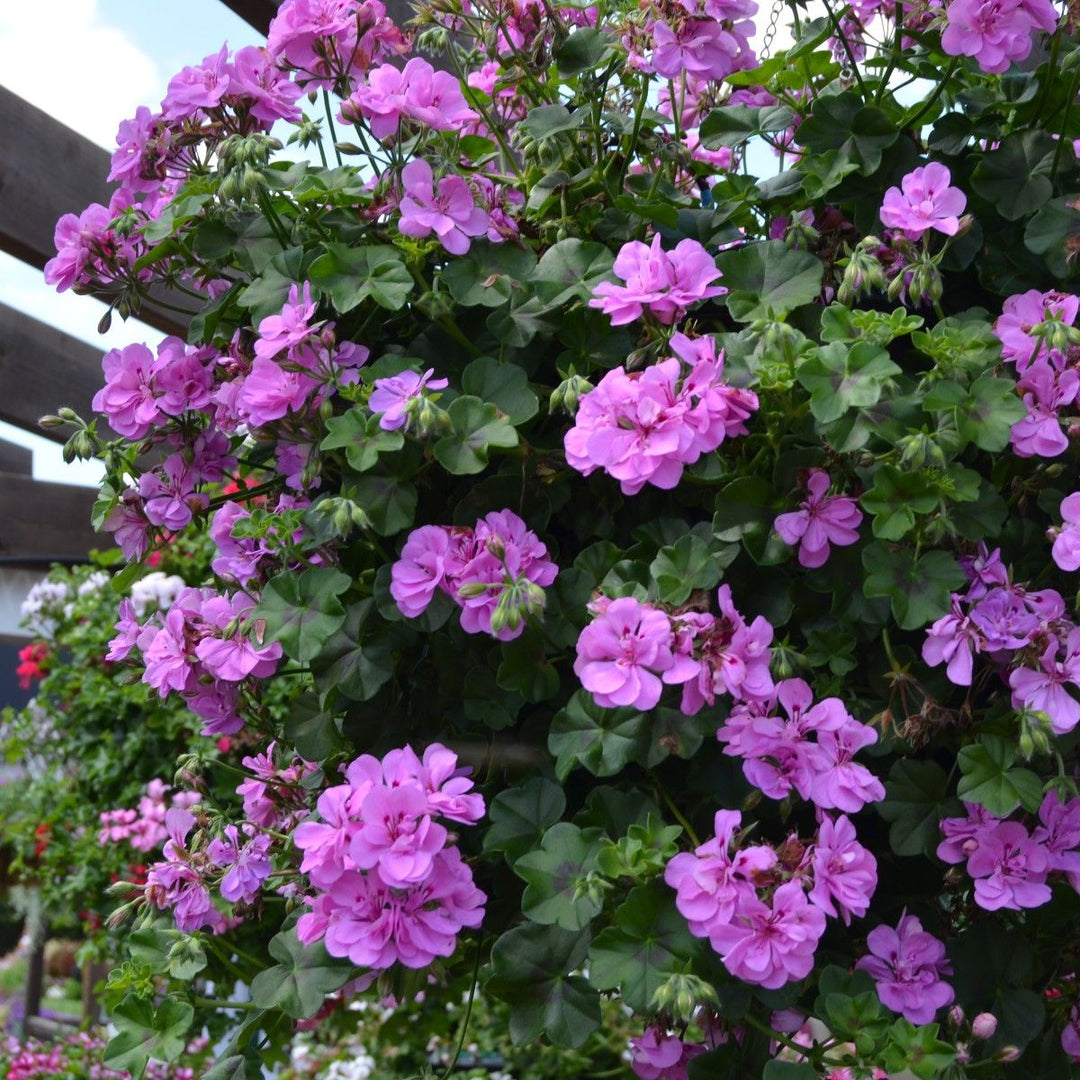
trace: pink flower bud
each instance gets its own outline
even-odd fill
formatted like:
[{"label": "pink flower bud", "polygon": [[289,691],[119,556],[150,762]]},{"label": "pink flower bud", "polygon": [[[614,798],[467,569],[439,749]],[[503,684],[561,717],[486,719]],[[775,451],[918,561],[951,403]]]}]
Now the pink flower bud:
[{"label": "pink flower bud", "polygon": [[979,1014],[973,1019],[972,1026],[972,1034],[975,1039],[989,1039],[995,1034],[998,1024],[997,1018],[991,1013],[984,1012]]}]

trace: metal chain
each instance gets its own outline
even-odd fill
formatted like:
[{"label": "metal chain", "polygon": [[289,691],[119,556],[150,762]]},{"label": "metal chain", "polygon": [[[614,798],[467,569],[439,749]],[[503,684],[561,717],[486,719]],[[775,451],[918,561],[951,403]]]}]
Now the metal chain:
[{"label": "metal chain", "polygon": [[769,58],[772,43],[777,31],[777,25],[781,12],[786,5],[785,0],[775,0],[771,12],[769,22],[764,35],[758,58],[763,61]]}]

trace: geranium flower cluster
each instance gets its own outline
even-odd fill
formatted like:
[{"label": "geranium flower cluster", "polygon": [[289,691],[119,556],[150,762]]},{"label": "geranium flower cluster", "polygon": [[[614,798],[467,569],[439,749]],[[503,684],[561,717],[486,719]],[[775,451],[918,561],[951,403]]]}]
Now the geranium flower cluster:
[{"label": "geranium flower cluster", "polygon": [[1031,831],[1020,821],[999,819],[977,804],[966,804],[966,816],[941,820],[941,829],[946,838],[937,848],[937,856],[949,864],[965,863],[968,875],[974,880],[974,902],[986,911],[1019,910],[1039,907],[1051,900],[1050,875],[1061,874],[1073,889],[1080,893],[1080,797],[1063,801],[1057,792],[1049,792],[1043,800],[1038,811],[1039,824]]},{"label": "geranium flower cluster", "polygon": [[156,690],[161,699],[176,691],[204,722],[203,735],[230,735],[242,729],[243,721],[238,710],[240,684],[247,679],[265,678],[275,671],[283,650],[278,642],[258,646],[240,629],[255,603],[244,591],[225,596],[210,588],[185,588],[166,614],[156,613],[141,624],[129,599],[121,601],[116,635],[105,658],[111,661],[126,660],[135,650],[142,654],[142,681]]},{"label": "geranium flower cluster", "polygon": [[822,469],[816,468],[810,470],[806,481],[807,497],[801,502],[798,510],[780,515],[774,521],[774,529],[786,544],[798,547],[798,562],[804,567],[817,568],[825,564],[830,554],[830,544],[845,546],[858,542],[857,530],[864,517],[855,500],[848,496],[828,494],[831,482],[828,472]]},{"label": "geranium flower cluster", "polygon": [[1046,712],[1055,735],[1066,734],[1080,723],[1080,703],[1065,689],[1069,685],[1080,687],[1080,629],[1066,615],[1066,604],[1058,592],[1050,588],[1033,592],[1011,582],[997,550],[987,553],[983,547],[979,557],[966,563],[969,585],[965,594],[953,594],[951,612],[937,620],[929,629],[922,648],[923,659],[932,667],[945,662],[948,679],[959,686],[971,686],[974,656],[982,653],[1007,674],[1014,708]]},{"label": "geranium flower cluster", "polygon": [[1019,456],[1057,457],[1069,448],[1069,439],[1061,424],[1068,418],[1061,413],[1075,404],[1080,393],[1080,377],[1074,365],[1076,344],[1080,344],[1080,331],[1074,326],[1080,306],[1080,297],[1055,291],[1029,290],[1005,299],[1002,313],[994,323],[994,330],[1002,345],[1002,358],[1014,365],[1018,376],[1017,388],[1029,412],[1012,426],[1010,439],[1014,452]]},{"label": "geranium flower cluster", "polygon": [[425,612],[438,590],[448,596],[460,607],[461,627],[468,633],[485,633],[507,642],[522,634],[527,616],[541,614],[545,603],[543,587],[552,584],[558,573],[558,566],[548,558],[547,548],[514,512],[505,510],[489,513],[472,528],[452,526],[423,526],[411,532],[397,561],[392,565],[390,592],[401,613],[411,619]]},{"label": "geranium flower cluster", "polygon": [[567,464],[585,476],[600,468],[619,481],[623,494],[636,495],[647,483],[667,491],[679,484],[684,468],[717,449],[725,439],[747,433],[746,420],[758,407],[758,397],[751,391],[729,385],[723,379],[723,353],[717,354],[713,337],[692,338],[677,332],[669,341],[674,355],[638,372],[629,373],[622,367],[607,372],[596,387],[581,397],[574,424],[564,437]]},{"label": "geranium flower cluster", "polygon": [[793,836],[778,850],[767,844],[741,846],[738,832],[743,821],[739,811],[719,810],[715,816],[715,836],[694,850],[673,856],[665,869],[665,882],[677,891],[676,905],[694,935],[708,939],[734,977],[772,990],[805,977],[812,969],[816,947],[826,927],[826,916],[849,918],[865,915],[877,883],[876,859],[857,840],[854,827],[847,817],[823,818],[815,842],[805,847]]},{"label": "geranium flower cluster", "polygon": [[884,1005],[902,1015],[911,1023],[919,1025],[929,1023],[940,1009],[952,1003],[955,997],[955,990],[941,977],[952,973],[943,942],[924,930],[918,917],[904,913],[896,928],[879,926],[869,933],[867,942],[870,954],[857,961],[855,969],[866,971],[875,981],[879,998]]},{"label": "geranium flower cluster", "polygon": [[387,15],[384,4],[377,0],[284,0],[270,24],[266,50],[282,69],[294,72],[294,80],[308,90],[320,89],[338,90],[363,76],[374,63],[387,56],[405,51],[407,43],[401,31]]},{"label": "geranium flower cluster", "polygon": [[203,797],[196,791],[174,790],[161,779],[156,778],[148,782],[145,792],[134,809],[124,808],[101,812],[100,819],[103,827],[98,834],[99,843],[114,843],[125,841],[138,851],[147,852],[157,849],[169,837],[165,825],[165,815],[170,807],[187,809],[199,803]]},{"label": "geranium flower cluster", "polygon": [[319,770],[317,765],[295,756],[282,765],[277,762],[277,744],[274,740],[263,752],[243,757],[241,764],[252,774],[237,786],[236,792],[243,799],[243,812],[245,820],[260,828],[283,834],[289,834],[297,824],[309,815],[306,793],[301,781]]},{"label": "geranium flower cluster", "polygon": [[593,618],[578,637],[574,670],[584,687],[600,706],[611,708],[627,706],[646,711],[656,706],[665,685],[682,685],[681,712],[693,716],[706,705],[713,705],[718,694],[729,694],[736,701],[767,700],[774,690],[769,669],[773,628],[762,615],[748,624],[734,606],[729,585],[718,588],[719,616],[693,610],[672,615],[658,606],[629,597],[613,599],[598,594],[587,607]]},{"label": "geranium flower cluster", "polygon": [[346,783],[325,789],[316,803],[320,821],[305,821],[294,832],[295,845],[304,853],[301,869],[315,891],[305,899],[311,909],[297,922],[297,936],[306,944],[322,940],[331,956],[347,957],[357,966],[381,971],[398,962],[409,968],[425,968],[438,957],[452,956],[460,930],[480,926],[486,902],[443,821],[471,826],[485,814],[484,801],[457,762],[456,754],[439,744],[431,744],[420,759],[409,746],[391,751],[381,760],[366,754],[354,760],[345,771]]},{"label": "geranium flower cluster", "polygon": [[996,74],[1004,73],[1013,62],[1025,60],[1031,54],[1034,34],[1039,30],[1051,35],[1057,27],[1058,13],[1050,0],[952,0],[945,9],[946,25],[941,36],[942,49],[950,56],[973,56],[983,71]]},{"label": "geranium flower cluster", "polygon": [[[878,742],[877,730],[853,718],[838,697],[828,697],[814,704],[811,688],[803,679],[782,680],[769,698],[736,704],[717,734],[726,755],[741,758],[746,781],[770,798],[782,801],[793,793],[823,809],[855,813],[867,804],[885,799],[884,786],[866,767],[852,760],[859,750]],[[778,703],[787,716],[776,716]]]},{"label": "geranium flower cluster", "polygon": [[355,89],[349,98],[343,102],[339,115],[341,122],[351,124],[363,118],[375,136],[383,140],[398,134],[400,124],[409,123],[431,130],[450,131],[460,129],[479,119],[479,115],[467,105],[458,79],[449,72],[435,70],[429,62],[421,57],[412,57],[401,70],[389,63],[372,69],[367,74],[366,83]]},{"label": "geranium flower cluster", "polygon": [[144,903],[172,912],[178,929],[186,933],[205,928],[218,935],[237,923],[236,916],[228,917],[215,903],[210,890],[210,882],[217,880],[222,897],[232,903],[254,901],[273,869],[270,859],[271,837],[257,831],[254,825],[244,824],[242,832],[232,825],[225,826],[224,836],[212,839],[207,846],[196,849],[188,847],[188,835],[196,824],[196,817],[187,809],[172,807],[166,811],[164,823],[167,838],[163,848],[163,859],[150,866],[141,897]]},{"label": "geranium flower cluster", "polygon": [[[281,312],[261,318],[251,351],[237,335],[225,357],[208,348],[191,349],[177,338],[165,338],[154,355],[142,344],[112,350],[102,359],[107,385],[95,396],[94,405],[119,433],[131,439],[150,439],[172,448],[160,465],[141,475],[137,487],[123,492],[103,527],[113,532],[127,559],[139,558],[148,550],[154,528],[171,532],[181,529],[209,507],[206,485],[220,483],[237,467],[227,433],[258,432],[318,406],[334,391],[355,381],[370,352],[364,345],[336,340],[335,323],[315,321],[316,307],[309,284],[291,286]],[[226,561],[220,571],[245,582],[254,572],[256,545],[233,541],[230,529],[242,512],[233,508],[219,523],[213,534]],[[288,485],[301,488],[312,445],[302,433],[288,432],[275,441],[275,460]],[[299,505],[289,495],[278,509]]]},{"label": "geranium flower cluster", "polygon": [[588,305],[609,315],[613,326],[624,325],[641,318],[646,308],[662,324],[671,325],[684,316],[688,308],[699,301],[726,294],[727,288],[711,284],[722,276],[712,256],[698,241],[687,239],[680,241],[671,252],[664,251],[657,233],[649,246],[636,240],[624,244],[614,260],[613,271],[625,284],[603,282],[595,287]]}]

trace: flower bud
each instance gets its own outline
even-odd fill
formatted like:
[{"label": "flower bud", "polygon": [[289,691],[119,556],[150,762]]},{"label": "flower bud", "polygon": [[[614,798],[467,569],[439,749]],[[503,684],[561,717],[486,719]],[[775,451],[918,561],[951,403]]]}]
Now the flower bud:
[{"label": "flower bud", "polygon": [[963,1025],[966,1015],[962,1007],[958,1005],[953,1005],[949,1010],[947,1014],[947,1022],[951,1028],[958,1029]]},{"label": "flower bud", "polygon": [[669,1014],[677,1024],[688,1023],[692,1020],[699,1007],[709,1005],[719,1010],[720,1004],[714,986],[697,976],[689,973],[676,972],[669,975],[667,979],[657,987],[649,1005],[650,1011]]},{"label": "flower bud", "polygon": [[452,429],[452,422],[447,411],[441,408],[425,395],[419,398],[414,412],[415,430],[420,437],[436,437]]},{"label": "flower bud", "polygon": [[581,398],[593,389],[592,384],[584,377],[574,374],[572,370],[570,375],[552,391],[549,401],[549,411],[553,413],[560,409],[571,416],[575,415]]},{"label": "flower bud", "polygon": [[975,1016],[972,1022],[972,1036],[976,1039],[989,1039],[995,1034],[998,1024],[998,1020],[994,1014],[988,1012],[984,1012]]},{"label": "flower bud", "polygon": [[1009,1045],[1000,1049],[995,1056],[995,1060],[1002,1062],[1013,1062],[1019,1059],[1021,1052],[1017,1046],[1013,1045]]}]

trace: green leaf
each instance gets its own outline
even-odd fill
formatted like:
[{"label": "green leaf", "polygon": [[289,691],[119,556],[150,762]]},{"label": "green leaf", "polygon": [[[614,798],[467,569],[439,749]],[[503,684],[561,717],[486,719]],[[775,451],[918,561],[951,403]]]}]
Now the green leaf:
[{"label": "green leaf", "polygon": [[487,403],[472,395],[464,395],[454,400],[448,410],[453,430],[437,442],[432,450],[436,458],[449,472],[458,475],[470,475],[481,472],[488,464],[488,452],[491,447],[508,448],[518,445],[518,435],[508,418],[493,404]]},{"label": "green leaf", "polygon": [[1025,248],[1036,254],[1043,255],[1052,272],[1063,279],[1073,272],[1072,256],[1080,233],[1080,205],[1074,195],[1053,198],[1028,221],[1024,235]]},{"label": "green leaf", "polygon": [[513,865],[514,872],[528,883],[522,898],[522,912],[533,921],[546,925],[555,925],[568,930],[582,930],[603,907],[604,892],[598,885],[591,885],[603,836],[601,829],[593,828],[583,830],[568,822],[558,822],[544,833],[539,850],[533,850],[518,858]]},{"label": "green leaf", "polygon": [[1010,768],[1017,757],[1017,746],[1000,736],[985,734],[976,743],[963,747],[958,754],[958,764],[963,775],[958,784],[957,793],[964,801],[980,804],[997,817],[1006,817],[1020,805],[1032,812],[1038,809],[1043,797],[1043,783],[1035,773],[1025,768]]},{"label": "green leaf", "polygon": [[872,106],[864,106],[859,95],[851,91],[836,95],[822,95],[815,100],[811,114],[799,127],[799,137],[801,144],[814,151],[814,156],[831,150],[847,156],[857,163],[861,172],[865,175],[875,172],[880,165],[883,151],[894,144],[899,136],[899,130],[884,111]]},{"label": "green leaf", "polygon": [[889,1043],[886,1049],[883,1063],[890,1072],[898,1072],[908,1068],[920,1080],[935,1080],[956,1058],[956,1047],[938,1039],[938,1024],[923,1025],[917,1028],[907,1020],[897,1020],[888,1030]]},{"label": "green leaf", "polygon": [[1007,135],[994,150],[987,153],[973,171],[970,183],[975,192],[992,205],[995,211],[1007,220],[1014,221],[1036,211],[1051,199],[1053,186],[1050,174],[1055,160],[1056,140],[1045,130],[1029,129]]},{"label": "green leaf", "polygon": [[488,809],[488,817],[491,824],[484,836],[483,851],[503,852],[507,861],[511,863],[537,846],[548,828],[561,818],[566,806],[566,798],[562,786],[542,777],[533,777],[520,786],[503,790],[492,800]]},{"label": "green leaf", "polygon": [[464,306],[502,307],[515,293],[524,291],[524,283],[536,265],[536,258],[530,248],[520,248],[511,244],[492,244],[486,240],[478,240],[473,242],[467,255],[453,260],[441,272],[440,279],[448,288],[454,299]]},{"label": "green leaf", "polygon": [[587,956],[589,935],[531,923],[507,931],[496,941],[491,953],[492,974],[484,986],[488,992],[511,1005],[509,1032],[513,1043],[520,1046],[534,1042],[545,1032],[553,1044],[569,1048],[580,1047],[600,1025],[599,995],[581,976],[567,974],[581,967]]},{"label": "green leaf", "polygon": [[153,927],[146,927],[129,935],[127,946],[129,953],[136,962],[147,965],[159,971],[167,971],[173,978],[188,981],[205,968],[207,963],[205,951],[198,937],[182,933],[178,930]]},{"label": "green leaf", "polygon": [[817,1080],[818,1076],[817,1070],[808,1064],[783,1061],[774,1059],[767,1062],[762,1073],[762,1080]]},{"label": "green leaf", "polygon": [[947,803],[948,776],[935,762],[900,758],[892,767],[885,785],[886,799],[875,807],[884,820],[891,823],[889,838],[891,848],[897,855],[910,856],[933,853],[942,839],[939,823]]},{"label": "green leaf", "polygon": [[332,959],[321,942],[306,947],[297,940],[295,928],[274,935],[269,946],[269,953],[279,964],[257,973],[251,984],[251,1001],[262,1009],[279,1009],[294,1019],[306,1019],[315,1015],[324,1004],[326,995],[342,988],[354,970],[350,962]]},{"label": "green leaf", "polygon": [[[343,626],[329,638],[317,657],[311,662],[316,687],[323,696],[334,690],[354,701],[368,701],[390,679],[394,671],[394,651],[399,642],[396,635],[403,633],[402,629],[393,630],[374,617],[374,599],[368,598],[350,606]],[[322,728],[323,735],[331,736],[331,730],[324,722]],[[325,752],[312,760],[320,760],[326,756]]]},{"label": "green leaf", "polygon": [[367,299],[372,299],[382,307],[392,311],[398,310],[405,305],[415,285],[408,269],[398,256],[396,249],[388,245],[353,247],[338,243],[326,244],[326,251],[311,263],[307,275],[314,289],[321,295],[328,297],[336,310],[343,314],[351,310]]},{"label": "green leaf", "polygon": [[873,487],[862,495],[860,502],[864,509],[873,515],[873,534],[880,539],[899,540],[916,525],[915,513],[926,514],[936,509],[939,502],[939,495],[922,472],[900,469],[890,465],[881,465],[875,473]]},{"label": "green leaf", "polygon": [[828,423],[838,419],[851,408],[872,406],[877,404],[889,380],[902,372],[885,350],[860,340],[849,347],[838,341],[816,348],[797,365],[797,380],[811,394],[811,411],[819,422]]},{"label": "green leaf", "polygon": [[368,472],[357,478],[353,486],[356,500],[367,515],[375,531],[384,536],[392,536],[411,526],[415,518],[418,496],[415,486],[396,476],[383,474],[379,472]]},{"label": "green leaf", "polygon": [[606,709],[598,705],[587,691],[582,689],[575,692],[566,706],[552,720],[548,742],[549,751],[557,756],[556,775],[563,781],[578,764],[597,776],[602,777],[614,775],[632,761],[641,759],[647,754],[650,742],[648,717],[630,708]]},{"label": "green leaf", "polygon": [[711,544],[695,532],[682,537],[672,545],[662,548],[650,566],[650,571],[659,591],[659,598],[666,603],[677,605],[684,603],[694,589],[710,589],[722,579],[724,570],[733,562],[739,550],[738,544]]},{"label": "green leaf", "polygon": [[538,397],[530,388],[526,374],[518,364],[502,362],[492,357],[479,357],[466,367],[462,376],[462,389],[465,394],[469,394],[495,405],[515,425],[524,423],[537,414],[539,407]]},{"label": "green leaf", "polygon": [[250,617],[251,624],[265,623],[265,636],[267,640],[280,642],[286,655],[297,661],[306,662],[318,655],[327,641],[345,622],[345,609],[337,598],[349,588],[352,579],[335,569],[314,567],[298,575],[291,571],[284,572],[271,579],[264,588],[260,602]]},{"label": "green leaf", "polygon": [[709,149],[738,146],[759,134],[781,132],[793,126],[796,115],[790,107],[781,105],[758,107],[739,105],[728,105],[711,111],[701,122],[699,133],[702,145]]},{"label": "green leaf", "polygon": [[203,1074],[203,1080],[262,1080],[263,1076],[262,1064],[257,1054],[250,1050],[247,1054],[234,1054],[218,1059],[208,1071]]},{"label": "green leaf", "polygon": [[546,308],[561,306],[573,299],[588,300],[599,283],[609,279],[614,257],[607,245],[569,238],[558,242],[544,253],[529,278]]},{"label": "green leaf", "polygon": [[329,433],[323,439],[319,446],[322,450],[345,449],[348,466],[356,472],[364,472],[377,464],[380,453],[396,451],[404,445],[404,437],[400,431],[386,431],[379,426],[379,417],[368,414],[362,406],[356,405],[340,416],[331,417],[326,424]]},{"label": "green leaf", "polygon": [[587,114],[587,110],[580,109],[572,113],[563,105],[543,105],[531,109],[526,117],[518,123],[518,131],[528,138],[540,142],[560,133],[575,131],[581,126]]},{"label": "green leaf", "polygon": [[572,32],[555,52],[555,58],[560,76],[565,78],[578,75],[599,65],[612,48],[610,38],[601,30],[591,27],[579,27]]},{"label": "green leaf", "polygon": [[502,660],[496,673],[498,687],[519,693],[529,702],[547,701],[558,693],[560,684],[559,672],[546,656],[543,636],[530,626],[519,638],[501,645]]},{"label": "green leaf", "polygon": [[963,572],[955,558],[947,552],[939,550],[928,551],[916,560],[912,551],[904,547],[893,548],[881,541],[876,541],[863,549],[862,560],[867,576],[864,582],[864,595],[869,598],[884,596],[890,597],[893,615],[902,629],[915,630],[928,624],[950,611],[950,593],[962,586],[965,580]]},{"label": "green leaf", "polygon": [[302,695],[291,703],[289,712],[284,722],[284,736],[307,761],[322,761],[342,746],[340,730],[340,718],[320,707],[317,697],[311,693]]},{"label": "green leaf", "polygon": [[957,430],[962,438],[984,450],[994,453],[1004,450],[1009,444],[1011,427],[1027,414],[1026,406],[1016,392],[1015,384],[1010,378],[984,374],[970,386],[966,400],[957,405],[955,413]]},{"label": "green leaf", "polygon": [[598,990],[618,990],[623,1001],[636,1012],[647,1013],[654,1009],[653,996],[670,974],[681,969],[696,950],[696,941],[690,933],[685,920],[676,909],[672,892],[658,880],[633,889],[615,913],[615,924],[602,931],[594,940],[589,953],[589,980]]},{"label": "green leaf", "polygon": [[716,261],[723,274],[721,281],[730,291],[726,299],[730,313],[738,322],[750,322],[760,318],[780,316],[817,298],[821,290],[824,268],[820,260],[809,252],[789,248],[781,241],[767,241],[745,245],[718,255]]},{"label": "green leaf", "polygon": [[110,1013],[110,1019],[118,1030],[106,1047],[103,1063],[110,1069],[130,1072],[137,1080],[142,1076],[150,1059],[166,1062],[176,1061],[185,1050],[186,1036],[194,1017],[194,1009],[190,1004],[175,997],[166,997],[156,1009],[151,1001],[129,993]]}]

